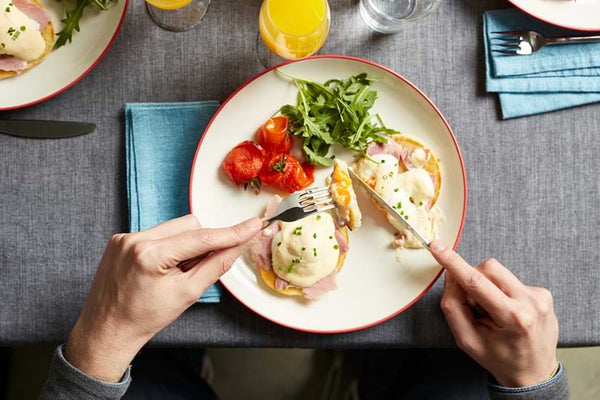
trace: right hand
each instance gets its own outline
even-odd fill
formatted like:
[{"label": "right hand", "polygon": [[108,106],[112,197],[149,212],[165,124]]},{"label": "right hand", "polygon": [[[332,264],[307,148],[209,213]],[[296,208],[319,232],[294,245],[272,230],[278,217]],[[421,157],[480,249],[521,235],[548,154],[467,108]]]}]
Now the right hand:
[{"label": "right hand", "polygon": [[[441,302],[441,307],[458,346],[493,375],[500,385],[510,387],[522,387],[534,385],[548,379],[557,366],[556,351],[558,336],[558,322],[554,312],[551,292],[543,288],[526,286],[498,261],[491,258],[474,268],[442,242],[438,241],[431,244],[431,253],[446,271],[444,291]],[[483,315],[475,316],[472,309],[481,309]]]},{"label": "right hand", "polygon": [[[104,381],[119,381],[129,364],[144,344],[178,317],[201,296],[203,292],[226,272],[245,249],[249,241],[260,231],[262,223],[257,217],[232,227],[220,229],[203,229],[192,214],[166,222],[143,232],[114,235],[107,245],[82,312],[69,337],[64,357],[73,365],[88,375]],[[178,267],[179,263],[210,252],[207,257],[184,271]]]}]

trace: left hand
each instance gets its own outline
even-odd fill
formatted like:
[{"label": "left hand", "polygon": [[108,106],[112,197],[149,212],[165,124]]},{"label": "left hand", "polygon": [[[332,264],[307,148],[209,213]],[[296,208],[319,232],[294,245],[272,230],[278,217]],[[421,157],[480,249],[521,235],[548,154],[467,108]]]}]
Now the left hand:
[{"label": "left hand", "polygon": [[[202,229],[193,214],[169,221],[143,232],[114,235],[107,245],[82,312],[69,337],[65,353],[66,360],[88,375],[104,381],[119,381],[135,355],[153,336],[180,316],[183,311],[196,302],[205,290],[227,271],[244,250],[247,242],[260,231],[262,222],[255,218],[230,228],[216,229]],[[181,262],[212,251],[212,253],[185,272],[177,266]]]}]

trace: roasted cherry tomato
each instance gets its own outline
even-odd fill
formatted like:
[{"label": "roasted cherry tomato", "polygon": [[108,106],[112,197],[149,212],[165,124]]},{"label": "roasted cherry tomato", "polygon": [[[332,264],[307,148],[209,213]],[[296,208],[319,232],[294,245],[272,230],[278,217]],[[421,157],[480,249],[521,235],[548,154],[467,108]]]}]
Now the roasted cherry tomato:
[{"label": "roasted cherry tomato", "polygon": [[259,176],[260,181],[264,185],[273,187],[289,193],[302,189],[310,185],[314,180],[312,173],[312,169],[310,169],[308,174],[294,156],[287,154],[278,154],[273,156],[265,162]]},{"label": "roasted cherry tomato", "polygon": [[265,161],[265,154],[264,150],[261,146],[257,145],[250,141],[244,141],[232,149],[228,154],[222,164],[225,171],[231,180],[237,185],[242,184],[255,183]]},{"label": "roasted cherry tomato", "polygon": [[278,116],[269,119],[263,124],[257,133],[257,141],[267,152],[276,153],[286,153],[290,151],[292,144],[292,136],[287,133],[288,122],[288,118],[283,116]]}]

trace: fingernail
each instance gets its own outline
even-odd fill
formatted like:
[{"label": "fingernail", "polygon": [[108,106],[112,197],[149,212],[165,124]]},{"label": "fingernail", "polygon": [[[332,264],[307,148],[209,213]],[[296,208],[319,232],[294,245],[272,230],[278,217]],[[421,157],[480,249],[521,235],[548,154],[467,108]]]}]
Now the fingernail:
[{"label": "fingernail", "polygon": [[430,244],[430,246],[434,251],[441,252],[446,250],[447,249],[447,245],[443,242],[439,240],[436,240]]}]

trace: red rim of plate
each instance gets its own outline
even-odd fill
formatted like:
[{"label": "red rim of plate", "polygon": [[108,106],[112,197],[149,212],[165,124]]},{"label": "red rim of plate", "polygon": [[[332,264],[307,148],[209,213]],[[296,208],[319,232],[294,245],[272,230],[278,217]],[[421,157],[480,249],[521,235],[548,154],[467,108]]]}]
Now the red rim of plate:
[{"label": "red rim of plate", "polygon": [[523,6],[518,4],[518,0],[509,0],[514,6],[533,17],[549,24],[568,29],[575,30],[590,32],[599,31],[600,29],[600,25],[595,28],[586,28],[578,27],[570,25],[558,23],[554,21],[551,21],[545,18],[526,10]]},{"label": "red rim of plate", "polygon": [[[299,60],[287,61],[263,71],[248,80],[236,89],[221,105],[209,121],[197,146],[192,165],[189,184],[189,204],[190,212],[193,213],[193,203],[192,198],[193,178],[196,164],[200,148],[207,132],[216,118],[229,101],[233,98],[243,89],[251,83],[262,76],[275,69],[283,66],[312,59],[326,58],[335,59],[343,59],[363,63],[380,69],[389,73],[395,77],[401,80],[408,85],[428,102],[438,115],[443,122],[449,133],[456,149],[461,166],[464,190],[463,192],[464,202],[459,230],[453,248],[456,249],[462,235],[465,220],[467,204],[467,185],[466,172],[463,157],[456,138],[450,126],[442,114],[432,101],[419,89],[404,77],[388,68],[374,62],[354,57],[342,55],[318,55]],[[264,318],[276,324],[289,328],[304,332],[324,334],[332,334],[352,332],[368,328],[382,323],[398,315],[408,309],[424,296],[441,276],[443,269],[440,270],[424,290],[405,306],[390,315],[371,323],[350,328],[338,330],[322,330],[308,329],[279,322],[265,315],[259,311],[251,307],[240,298],[221,281],[223,285],[237,300],[249,309]]]},{"label": "red rim of plate", "polygon": [[50,94],[30,102],[4,108],[0,107],[0,111],[5,111],[25,108],[48,100],[64,92],[76,84],[92,71],[109,51],[119,32],[124,21],[129,2],[129,0],[125,0],[125,5],[121,16],[115,31],[112,37],[107,45],[100,55],[96,59],[82,74],[60,89]]}]

